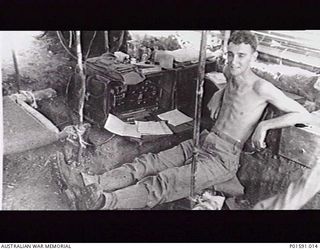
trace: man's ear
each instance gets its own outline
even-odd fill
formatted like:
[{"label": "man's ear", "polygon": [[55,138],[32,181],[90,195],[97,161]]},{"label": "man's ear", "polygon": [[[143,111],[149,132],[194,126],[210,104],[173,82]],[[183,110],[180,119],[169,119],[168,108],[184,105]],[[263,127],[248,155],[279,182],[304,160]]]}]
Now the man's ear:
[{"label": "man's ear", "polygon": [[256,50],[253,54],[252,58],[252,62],[256,61],[256,60],[258,56],[258,52]]}]

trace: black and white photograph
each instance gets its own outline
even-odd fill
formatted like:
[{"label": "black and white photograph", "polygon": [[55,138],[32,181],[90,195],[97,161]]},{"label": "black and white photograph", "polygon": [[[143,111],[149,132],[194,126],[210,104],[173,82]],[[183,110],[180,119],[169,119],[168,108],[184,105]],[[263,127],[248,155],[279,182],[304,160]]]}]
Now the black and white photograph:
[{"label": "black and white photograph", "polygon": [[173,210],[316,210],[320,208],[320,132],[320,30],[121,30],[1,31],[1,65],[3,109],[3,148],[2,209],[9,211]]}]

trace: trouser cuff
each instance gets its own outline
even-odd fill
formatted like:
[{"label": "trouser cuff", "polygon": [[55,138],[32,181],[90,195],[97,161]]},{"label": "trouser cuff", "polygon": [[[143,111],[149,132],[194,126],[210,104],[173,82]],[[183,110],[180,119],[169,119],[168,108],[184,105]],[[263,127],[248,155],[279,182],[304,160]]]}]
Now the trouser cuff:
[{"label": "trouser cuff", "polygon": [[113,195],[115,195],[115,201],[114,209],[132,209],[145,208],[147,205],[148,194],[148,190],[146,189],[145,185],[141,184],[137,184],[132,186],[131,186],[112,192]]}]

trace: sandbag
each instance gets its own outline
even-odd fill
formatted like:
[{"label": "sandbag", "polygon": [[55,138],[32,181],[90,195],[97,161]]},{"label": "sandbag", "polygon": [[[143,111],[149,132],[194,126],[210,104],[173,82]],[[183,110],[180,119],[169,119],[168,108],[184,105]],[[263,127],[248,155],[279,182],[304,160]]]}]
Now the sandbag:
[{"label": "sandbag", "polygon": [[4,144],[4,155],[9,154],[21,152],[36,148],[47,145],[56,141],[59,139],[59,131],[49,120],[36,110],[29,106],[22,101],[20,105],[6,95],[3,99],[3,116],[4,138],[3,140]]},{"label": "sandbag", "polygon": [[311,101],[320,101],[319,98],[320,91],[315,88],[317,82],[319,78],[317,74],[297,67],[293,67],[284,65],[271,64],[259,63],[255,63],[252,67],[253,72],[262,78],[272,83],[276,86],[282,90],[304,97]]}]

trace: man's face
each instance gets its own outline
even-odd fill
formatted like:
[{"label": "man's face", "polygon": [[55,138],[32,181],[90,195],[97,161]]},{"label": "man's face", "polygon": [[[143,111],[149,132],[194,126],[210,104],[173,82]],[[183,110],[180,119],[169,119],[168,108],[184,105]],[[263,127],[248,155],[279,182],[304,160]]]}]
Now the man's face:
[{"label": "man's face", "polygon": [[250,67],[251,62],[252,62],[256,59],[257,53],[252,48],[249,44],[242,43],[240,44],[235,44],[231,42],[228,46],[227,58],[228,62],[229,69],[232,76],[238,76],[246,72]]}]

